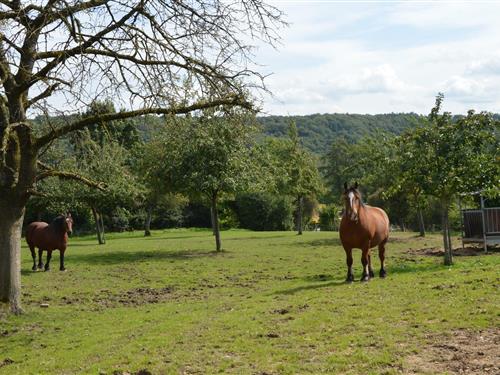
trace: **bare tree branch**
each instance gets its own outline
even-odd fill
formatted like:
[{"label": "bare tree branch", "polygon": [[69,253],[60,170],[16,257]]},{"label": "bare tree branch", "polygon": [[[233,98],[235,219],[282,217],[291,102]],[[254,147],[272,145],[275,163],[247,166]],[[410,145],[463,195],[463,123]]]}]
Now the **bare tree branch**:
[{"label": "bare tree branch", "polygon": [[77,173],[66,171],[61,171],[55,170],[51,168],[47,165],[39,161],[36,164],[44,170],[35,176],[35,181],[40,181],[47,178],[52,177],[57,177],[63,179],[69,179],[77,181],[82,183],[92,188],[95,188],[101,191],[105,191],[106,189],[105,184],[91,180],[88,178]]},{"label": "bare tree branch", "polygon": [[238,96],[228,96],[230,97],[208,101],[202,101],[189,105],[180,105],[167,108],[162,107],[154,108],[145,108],[137,110],[103,114],[98,114],[55,129],[37,139],[34,144],[38,149],[53,140],[71,132],[82,129],[91,125],[101,123],[105,123],[110,121],[140,116],[149,114],[168,115],[173,115],[186,114],[195,111],[220,106],[240,106],[253,111],[253,106],[243,98]]}]

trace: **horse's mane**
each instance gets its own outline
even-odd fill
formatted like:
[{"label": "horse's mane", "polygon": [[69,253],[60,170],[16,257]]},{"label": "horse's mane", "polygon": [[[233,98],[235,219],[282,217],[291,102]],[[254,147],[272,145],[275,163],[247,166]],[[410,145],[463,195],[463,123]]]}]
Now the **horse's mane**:
[{"label": "horse's mane", "polygon": [[66,218],[64,215],[59,215],[52,221],[50,225],[54,227],[57,231],[65,231],[64,225]]}]

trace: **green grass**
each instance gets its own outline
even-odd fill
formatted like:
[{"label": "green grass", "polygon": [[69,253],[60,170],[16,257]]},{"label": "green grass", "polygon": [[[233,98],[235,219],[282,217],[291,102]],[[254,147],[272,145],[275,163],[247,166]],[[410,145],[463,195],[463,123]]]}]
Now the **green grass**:
[{"label": "green grass", "polygon": [[[151,238],[143,238],[140,232],[108,235],[108,244],[99,247],[93,237],[71,238],[66,258],[67,273],[58,272],[58,253],[54,256],[51,272],[32,272],[29,251],[23,246],[22,274],[24,315],[0,320],[0,374],[53,374],[134,372],[145,368],[154,373],[190,373],[281,374],[316,373],[389,374],[401,372],[405,365],[405,356],[418,352],[430,337],[445,335],[453,329],[498,327],[500,306],[498,290],[499,254],[456,257],[454,267],[443,267],[441,258],[408,253],[409,249],[439,246],[442,241],[437,234],[421,240],[412,234],[393,233],[387,252],[388,279],[375,278],[368,283],[345,284],[345,257],[336,232],[306,232],[302,237],[290,232],[269,232],[227,231],[222,233],[224,253],[213,253],[213,238],[209,232],[196,230],[155,231]],[[361,277],[360,251],[355,249],[355,277]],[[374,268],[378,274],[379,261],[374,252]],[[15,362],[1,366],[7,357]],[[49,308],[41,308],[40,303],[49,303]]]}]

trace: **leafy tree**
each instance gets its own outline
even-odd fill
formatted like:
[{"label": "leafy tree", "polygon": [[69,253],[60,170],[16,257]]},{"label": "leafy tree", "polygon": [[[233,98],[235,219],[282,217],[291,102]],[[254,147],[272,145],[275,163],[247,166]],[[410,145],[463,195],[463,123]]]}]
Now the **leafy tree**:
[{"label": "leafy tree", "polygon": [[166,185],[179,192],[184,193],[194,198],[200,198],[209,202],[211,209],[213,227],[217,251],[221,251],[218,205],[221,196],[246,190],[260,180],[259,171],[255,163],[254,145],[256,134],[256,129],[248,115],[244,113],[233,112],[218,113],[211,111],[206,111],[202,116],[170,121],[160,141],[160,147],[155,149],[161,153],[155,155],[158,167],[150,172],[159,176]]},{"label": "leafy tree", "polygon": [[143,205],[146,211],[144,226],[144,236],[151,236],[150,228],[154,209],[160,202],[167,195],[171,189],[166,185],[158,171],[158,157],[161,155],[163,146],[161,141],[155,139],[138,147],[135,151],[136,155],[134,159],[134,172],[142,182],[144,187],[144,198]]},{"label": "leafy tree", "polygon": [[[26,1],[13,0],[0,2],[1,33],[0,53],[0,212],[0,302],[8,304],[11,312],[18,313],[22,311],[20,304],[20,239],[25,206],[33,191],[33,182],[48,174],[39,163],[39,155],[57,138],[100,122],[153,114],[180,114],[220,105],[251,106],[242,96],[242,87],[257,84],[263,76],[249,70],[248,35],[272,44],[277,38],[275,31],[282,24],[280,11],[260,1],[248,0],[237,2],[195,0],[188,3],[181,1],[143,0],[122,1],[116,0],[78,0],[69,2],[60,0]],[[52,111],[55,96],[67,99],[63,113],[81,110],[81,103],[89,103],[99,97],[113,97],[131,104],[130,109],[87,117],[70,117],[60,126],[39,132],[34,129],[35,124],[27,119],[27,110],[36,110],[45,113]],[[62,172],[50,171],[51,176]],[[207,92],[211,93],[211,99],[207,99]]]},{"label": "leafy tree", "polygon": [[353,145],[348,143],[344,137],[336,137],[331,144],[330,149],[322,158],[322,165],[321,170],[330,188],[333,195],[337,197],[340,195],[345,181],[354,180],[361,180],[358,178],[353,178],[349,172],[350,167],[353,161],[351,149]]},{"label": "leafy tree", "polygon": [[121,210],[122,217],[125,209],[134,207],[141,192],[140,186],[127,166],[128,152],[114,140],[101,144],[91,139],[91,133],[87,131],[80,131],[77,142],[72,142],[72,148],[65,144],[56,149],[43,157],[45,167],[52,169],[60,167],[61,159],[55,156],[64,151],[63,165],[65,169],[82,178],[90,176],[100,182],[100,190],[92,186],[84,186],[74,181],[58,178],[40,180],[36,185],[37,191],[42,195],[34,199],[37,204],[53,210],[54,206],[66,207],[63,210],[80,210],[84,207],[91,210],[96,228],[97,237],[99,244],[105,244],[104,229],[104,214],[108,213],[109,217]]},{"label": "leafy tree", "polygon": [[77,161],[77,165],[78,171],[84,175],[91,176],[101,182],[106,186],[105,190],[100,190],[83,187],[79,188],[76,193],[76,200],[84,203],[90,207],[93,215],[96,226],[96,231],[99,244],[105,244],[104,231],[104,213],[106,212],[110,214],[120,208],[128,207],[133,208],[136,204],[141,193],[141,189],[139,184],[135,177],[126,164],[128,157],[127,151],[117,143],[113,141],[100,145],[88,138],[80,152]]},{"label": "leafy tree", "polygon": [[471,110],[466,117],[453,121],[450,112],[440,113],[443,99],[443,95],[439,94],[426,124],[418,128],[413,132],[403,135],[399,142],[399,152],[402,157],[398,159],[401,175],[399,179],[401,188],[412,186],[419,195],[423,194],[437,198],[441,206],[441,216],[445,254],[444,259],[445,265],[453,264],[450,233],[449,212],[452,201],[457,198],[459,194],[481,190],[495,192],[500,180],[498,161],[500,157],[500,143],[499,139],[500,121],[494,119],[491,114],[485,112],[477,113]]},{"label": "leafy tree", "polygon": [[297,233],[301,236],[303,229],[304,198],[314,198],[323,192],[322,180],[317,167],[318,162],[314,155],[309,152],[302,146],[296,125],[292,120],[289,124],[288,138],[284,139],[267,139],[267,149],[271,156],[271,169],[274,169],[275,180],[273,183],[277,191],[283,194],[293,197],[296,205],[296,219],[295,221]]}]

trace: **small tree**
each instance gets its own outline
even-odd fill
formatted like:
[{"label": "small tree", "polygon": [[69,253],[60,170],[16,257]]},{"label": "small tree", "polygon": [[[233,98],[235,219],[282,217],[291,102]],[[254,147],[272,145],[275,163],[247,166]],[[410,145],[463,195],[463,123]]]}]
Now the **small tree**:
[{"label": "small tree", "polygon": [[97,141],[92,140],[90,131],[81,131],[78,135],[78,142],[72,141],[73,149],[66,143],[61,144],[57,149],[53,148],[49,154],[44,156],[44,166],[49,170],[62,167],[80,179],[93,179],[98,180],[100,189],[95,189],[96,185],[83,186],[78,182],[62,178],[37,181],[36,187],[38,192],[41,196],[36,198],[39,207],[42,203],[48,207],[54,207],[55,202],[68,210],[78,207],[84,207],[91,210],[94,219],[97,238],[99,244],[105,244],[104,229],[104,213],[110,215],[118,208],[132,208],[137,200],[141,190],[138,182],[127,166],[128,152],[114,140],[108,140],[101,144]]},{"label": "small tree", "polygon": [[233,112],[218,113],[211,111],[206,111],[202,116],[183,119],[181,124],[178,119],[170,121],[161,140],[160,154],[156,156],[158,169],[152,172],[162,177],[165,184],[180,192],[185,193],[193,198],[200,197],[208,201],[211,208],[212,222],[217,252],[222,249],[219,226],[218,205],[221,196],[245,190],[259,180],[259,172],[256,167],[254,155],[254,146],[256,131],[248,114]]},{"label": "small tree", "polygon": [[314,198],[323,191],[322,181],[317,166],[317,159],[301,145],[297,128],[295,122],[291,121],[289,125],[288,134],[288,138],[283,140],[275,140],[271,142],[271,149],[275,156],[275,162],[281,176],[276,178],[278,178],[277,187],[279,191],[294,198],[296,205],[296,229],[299,235],[302,235],[303,225],[303,206],[305,197]]}]

